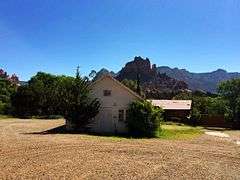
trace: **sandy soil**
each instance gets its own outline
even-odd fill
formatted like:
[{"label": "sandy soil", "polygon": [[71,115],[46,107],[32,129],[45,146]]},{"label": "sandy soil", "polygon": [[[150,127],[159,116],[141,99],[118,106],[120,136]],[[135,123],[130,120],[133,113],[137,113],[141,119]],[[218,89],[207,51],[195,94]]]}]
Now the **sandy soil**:
[{"label": "sandy soil", "polygon": [[205,134],[219,137],[226,138],[230,138],[230,135],[227,134],[222,132],[212,131],[206,131]]},{"label": "sandy soil", "polygon": [[172,140],[150,139],[129,139],[72,134],[44,134],[38,133],[61,125],[65,122],[62,120],[24,120],[15,119],[11,120],[0,120],[0,179],[104,179],[240,179],[240,146],[231,142],[218,137],[210,136],[204,134],[197,138],[190,140]]}]

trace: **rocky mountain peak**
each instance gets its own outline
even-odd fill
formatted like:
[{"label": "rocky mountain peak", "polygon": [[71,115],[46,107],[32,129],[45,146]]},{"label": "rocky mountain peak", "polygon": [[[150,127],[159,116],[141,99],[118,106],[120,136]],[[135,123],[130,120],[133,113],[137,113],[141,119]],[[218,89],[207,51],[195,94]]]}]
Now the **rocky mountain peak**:
[{"label": "rocky mountain peak", "polygon": [[153,78],[153,77],[157,75],[157,68],[155,64],[154,64],[151,66],[150,60],[147,58],[145,59],[139,56],[136,56],[133,61],[131,61],[127,63],[126,64],[119,73],[119,74],[117,77],[120,81],[126,78],[127,77],[130,79],[136,79],[138,74],[140,75],[140,77],[141,81],[145,82],[146,81]]},{"label": "rocky mountain peak", "polygon": [[132,80],[137,80],[139,76],[140,80],[140,83],[144,89],[145,92],[148,97],[148,93],[151,93],[150,97],[152,97],[156,96],[153,94],[159,94],[160,92],[169,91],[171,92],[174,91],[184,90],[188,88],[187,84],[183,81],[179,81],[166,75],[167,74],[162,74],[158,73],[157,67],[155,64],[151,64],[150,60],[147,58],[145,59],[139,56],[138,56],[133,59],[134,60],[129,62],[123,67],[119,73],[116,78],[120,81],[121,81],[125,79]]}]

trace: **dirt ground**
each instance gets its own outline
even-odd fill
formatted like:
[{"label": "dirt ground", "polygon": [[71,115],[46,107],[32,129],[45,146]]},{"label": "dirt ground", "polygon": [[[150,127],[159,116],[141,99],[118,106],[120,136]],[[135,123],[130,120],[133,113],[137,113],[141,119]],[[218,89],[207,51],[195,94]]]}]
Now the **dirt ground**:
[{"label": "dirt ground", "polygon": [[[131,139],[72,134],[46,134],[38,133],[64,124],[64,120],[31,120],[7,119],[5,120],[0,120],[0,179],[99,179],[240,179],[240,147],[231,141],[227,141],[223,138],[209,136],[204,134],[197,138],[189,140],[173,140],[151,139]],[[240,131],[233,132],[235,137],[240,137]]]}]

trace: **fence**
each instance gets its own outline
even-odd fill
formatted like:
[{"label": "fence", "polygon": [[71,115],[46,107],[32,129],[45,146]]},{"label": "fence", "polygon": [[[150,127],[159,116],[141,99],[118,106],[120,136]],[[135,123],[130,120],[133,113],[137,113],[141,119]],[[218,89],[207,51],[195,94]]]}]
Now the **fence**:
[{"label": "fence", "polygon": [[200,125],[204,126],[217,127],[230,127],[231,125],[230,123],[226,121],[223,115],[217,115],[213,116],[211,115],[207,115],[203,114],[205,115],[201,115]]}]

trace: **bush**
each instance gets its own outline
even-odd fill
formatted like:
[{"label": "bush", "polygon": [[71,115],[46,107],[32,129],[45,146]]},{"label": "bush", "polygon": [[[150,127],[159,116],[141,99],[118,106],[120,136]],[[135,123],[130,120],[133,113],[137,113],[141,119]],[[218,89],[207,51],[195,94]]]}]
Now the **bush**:
[{"label": "bush", "polygon": [[194,107],[193,106],[190,116],[190,121],[187,121],[184,123],[194,126],[201,124],[200,120],[201,122],[201,115],[202,115],[198,109]]},{"label": "bush", "polygon": [[160,129],[160,122],[161,122],[163,118],[162,117],[163,110],[160,108],[155,108],[150,102],[144,101],[137,101],[132,103],[131,103],[129,107],[129,112],[127,120],[127,125],[130,135],[134,136],[143,137],[153,137],[158,136]]},{"label": "bush", "polygon": [[6,110],[5,105],[1,100],[0,103],[0,114],[4,114],[5,112],[5,108]]}]

